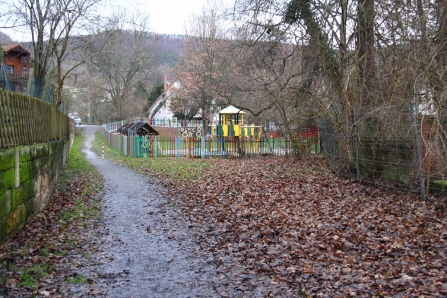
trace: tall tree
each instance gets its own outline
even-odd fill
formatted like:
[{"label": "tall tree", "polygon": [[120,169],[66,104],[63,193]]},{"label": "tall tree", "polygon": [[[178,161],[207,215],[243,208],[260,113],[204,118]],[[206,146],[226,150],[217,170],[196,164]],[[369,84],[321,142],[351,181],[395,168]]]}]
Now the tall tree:
[{"label": "tall tree", "polygon": [[188,104],[193,110],[196,109],[201,114],[204,132],[207,130],[210,116],[214,112],[217,105],[217,90],[219,89],[223,68],[225,67],[227,60],[223,51],[222,44],[225,37],[225,33],[219,9],[215,6],[211,6],[203,9],[201,14],[192,17],[187,32],[187,39],[185,42],[183,54],[180,56],[174,71],[177,77],[187,89],[187,92],[179,94],[179,96],[185,96],[184,100],[192,101],[194,104]]},{"label": "tall tree", "polygon": [[114,109],[115,116],[120,119],[124,119],[132,113],[141,113],[145,102],[140,103],[135,101],[134,92],[136,88],[140,83],[150,81],[152,76],[156,73],[157,62],[156,61],[155,39],[147,32],[146,19],[129,21],[125,15],[121,14],[116,16],[110,26],[97,37],[100,39],[107,39],[107,51],[102,51],[100,60],[93,61],[90,65],[91,71],[99,74],[102,79],[103,90],[110,99]]},{"label": "tall tree", "polygon": [[[101,18],[96,9],[103,0],[19,0],[5,1],[1,0],[0,4],[8,10],[1,15],[3,20],[7,26],[28,32],[32,43],[34,63],[32,76],[35,87],[31,91],[33,96],[41,97],[49,72],[54,70],[54,81],[55,86],[54,99],[54,105],[60,106],[62,98],[62,88],[65,80],[76,67],[91,59],[91,52],[87,51],[89,42],[88,38],[80,36],[93,32],[93,28]],[[74,57],[70,49],[76,49],[77,56],[67,69],[63,69],[68,56]]]},{"label": "tall tree", "polygon": [[357,15],[358,19],[357,28],[357,46],[356,44],[357,51],[359,91],[359,96],[364,99],[362,104],[371,106],[375,106],[377,104],[374,99],[375,95],[374,90],[377,82],[376,77],[375,46],[375,34],[374,30],[375,12],[374,8],[375,0],[358,0],[357,9],[358,10]]}]

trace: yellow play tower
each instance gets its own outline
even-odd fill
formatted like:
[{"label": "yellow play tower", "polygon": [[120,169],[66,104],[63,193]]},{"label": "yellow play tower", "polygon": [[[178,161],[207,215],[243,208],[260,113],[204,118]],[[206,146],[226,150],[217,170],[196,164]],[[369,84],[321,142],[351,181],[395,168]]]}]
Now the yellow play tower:
[{"label": "yellow play tower", "polygon": [[245,125],[245,121],[244,118],[245,112],[235,107],[230,105],[219,112],[219,123],[216,128],[216,136],[233,136],[237,137],[242,136],[255,136],[255,128],[262,128],[261,126],[249,125]]}]

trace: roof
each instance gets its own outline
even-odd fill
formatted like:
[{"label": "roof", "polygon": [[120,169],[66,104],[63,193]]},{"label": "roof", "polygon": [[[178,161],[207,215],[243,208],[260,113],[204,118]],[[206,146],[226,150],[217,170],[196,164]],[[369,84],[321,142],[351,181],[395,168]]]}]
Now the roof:
[{"label": "roof", "polygon": [[6,45],[2,46],[2,48],[5,53],[10,52],[16,52],[25,53],[29,55],[30,55],[30,52],[22,46],[19,44],[12,44],[10,45]]},{"label": "roof", "polygon": [[245,114],[245,112],[240,109],[237,108],[231,105],[227,107],[220,111],[219,110],[219,114]]},{"label": "roof", "polygon": [[140,122],[136,123],[128,123],[119,128],[118,128],[117,132],[122,133],[120,134],[128,135],[129,131],[134,131],[134,134],[141,136],[152,135],[159,135],[159,133],[151,126],[147,123],[143,122]]},{"label": "roof", "polygon": [[117,131],[119,133],[123,133],[123,131],[124,129],[127,133],[128,127],[129,127],[133,125],[135,123],[128,123],[118,128]]},{"label": "roof", "polygon": [[170,84],[168,84],[167,88],[163,92],[150,107],[147,112],[149,117],[150,115],[151,117],[150,112],[162,102],[168,98],[168,93],[171,89],[175,89],[178,88],[175,83],[178,82],[183,86],[180,88],[183,88],[187,90],[193,90],[195,86],[191,83],[192,81],[192,76],[190,73],[186,72],[181,72],[175,80]]},{"label": "roof", "polygon": [[150,114],[153,109],[154,108],[160,104],[160,103],[164,101],[166,97],[167,91],[163,91],[163,92],[155,101],[150,107],[147,112],[148,113],[148,117],[152,116]]}]

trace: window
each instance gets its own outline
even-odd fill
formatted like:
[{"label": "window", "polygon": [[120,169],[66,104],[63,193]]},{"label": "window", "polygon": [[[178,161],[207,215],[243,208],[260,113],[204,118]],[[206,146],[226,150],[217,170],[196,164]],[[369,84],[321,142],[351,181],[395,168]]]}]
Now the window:
[{"label": "window", "polygon": [[9,74],[13,74],[14,72],[14,66],[10,65],[6,65],[6,73]]},{"label": "window", "polygon": [[23,75],[29,75],[29,72],[28,67],[23,67],[22,72]]}]

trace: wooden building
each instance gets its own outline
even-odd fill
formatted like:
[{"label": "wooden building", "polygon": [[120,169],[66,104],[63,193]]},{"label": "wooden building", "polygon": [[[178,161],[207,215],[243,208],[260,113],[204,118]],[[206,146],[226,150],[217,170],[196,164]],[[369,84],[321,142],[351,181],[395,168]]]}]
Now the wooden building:
[{"label": "wooden building", "polygon": [[151,126],[147,123],[141,122],[137,122],[139,123],[128,123],[124,125],[117,129],[117,133],[129,136],[129,135],[148,136],[155,136],[160,134]]},{"label": "wooden building", "polygon": [[8,89],[14,92],[18,92],[22,93],[27,91],[28,81],[31,63],[31,53],[19,44],[8,45],[2,46],[3,53],[3,57],[1,66],[0,71],[0,88]]}]

